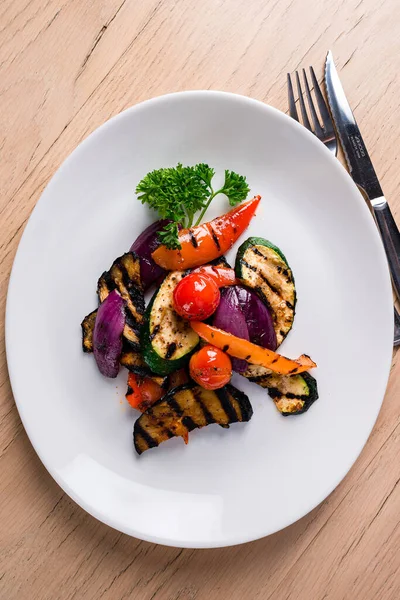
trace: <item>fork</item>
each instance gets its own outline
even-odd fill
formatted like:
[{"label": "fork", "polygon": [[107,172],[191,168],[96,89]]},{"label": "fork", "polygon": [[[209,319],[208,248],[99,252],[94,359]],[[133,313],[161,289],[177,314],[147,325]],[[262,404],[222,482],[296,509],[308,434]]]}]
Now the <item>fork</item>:
[{"label": "fork", "polygon": [[[337,154],[338,144],[333,122],[316,77],[313,67],[309,67],[315,96],[322,122],[322,127],[319,121],[318,117],[312,97],[305,69],[303,69],[303,77],[309,109],[313,123],[312,127],[307,113],[298,71],[296,71],[296,81],[299,101],[303,125],[310,131],[336,156]],[[289,107],[290,116],[300,123],[294,97],[293,88],[290,74],[288,72],[287,76]]]},{"label": "fork", "polygon": [[[309,67],[315,97],[321,119],[320,123],[312,97],[306,73],[304,69],[302,71],[309,110],[313,124],[312,126],[309,119],[304,100],[304,95],[298,71],[295,72],[298,97],[303,125],[310,131],[336,156],[338,148],[337,138],[333,122],[320,87],[317,80],[313,67]],[[300,122],[297,111],[292,82],[290,74],[288,72],[287,77],[289,113],[292,118]],[[395,306],[394,309],[394,346],[400,345],[400,316]]]}]

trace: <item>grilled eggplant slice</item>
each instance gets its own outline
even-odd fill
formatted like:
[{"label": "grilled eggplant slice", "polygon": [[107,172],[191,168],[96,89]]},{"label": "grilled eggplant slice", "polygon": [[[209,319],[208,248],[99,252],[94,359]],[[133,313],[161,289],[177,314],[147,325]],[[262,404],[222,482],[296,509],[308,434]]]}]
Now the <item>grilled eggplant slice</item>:
[{"label": "grilled eggplant slice", "polygon": [[240,247],[237,254],[235,269],[237,277],[247,286],[255,290],[271,311],[278,345],[279,346],[285,338],[292,327],[295,314],[296,296],[294,277],[285,257],[281,250],[265,239],[256,237],[249,237]]},{"label": "grilled eggplant slice", "polygon": [[141,334],[141,348],[144,359],[150,369],[157,374],[166,375],[185,366],[189,359],[191,354],[199,342],[199,337],[193,330],[188,322],[182,318],[173,310],[173,293],[176,286],[188,272],[175,271],[168,274],[159,288],[155,293],[146,311],[144,324]]},{"label": "grilled eggplant slice", "polygon": [[278,411],[285,416],[302,414],[307,411],[310,407],[318,398],[317,380],[307,372],[301,374],[289,376],[281,376],[261,366],[249,365],[247,370],[243,375],[251,381],[267,389],[270,396],[273,400]]},{"label": "grilled eggplant slice", "polygon": [[126,303],[126,322],[123,334],[125,345],[129,346],[131,351],[140,351],[139,334],[140,328],[143,322],[145,307],[144,296],[140,279],[140,258],[133,252],[128,252],[115,260],[110,269],[102,274],[98,281],[97,291],[100,303],[104,300],[112,290],[117,289]]},{"label": "grilled eggplant slice", "polygon": [[82,348],[85,353],[89,353],[93,352],[93,334],[97,313],[97,309],[87,315],[83,320],[81,324],[82,332]]},{"label": "grilled eggplant slice", "polygon": [[148,367],[140,353],[135,351],[132,351],[128,344],[124,342],[123,351],[120,360],[120,364],[125,367],[130,371],[140,376],[148,376],[153,375],[151,371]]},{"label": "grilled eggplant slice", "polygon": [[214,423],[227,426],[232,423],[249,421],[253,413],[249,398],[242,392],[230,385],[215,391],[206,390],[195,384],[191,383],[173,389],[141,415],[135,423],[133,435],[135,449],[139,455],[148,450],[175,436],[180,436],[187,440],[189,431]]}]

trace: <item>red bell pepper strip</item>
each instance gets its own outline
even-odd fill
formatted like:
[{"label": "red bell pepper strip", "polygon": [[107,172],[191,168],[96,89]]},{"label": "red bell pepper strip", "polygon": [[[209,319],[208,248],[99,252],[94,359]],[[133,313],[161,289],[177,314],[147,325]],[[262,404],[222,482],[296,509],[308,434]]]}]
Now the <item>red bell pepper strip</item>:
[{"label": "red bell pepper strip", "polygon": [[198,273],[207,275],[211,277],[219,287],[223,287],[238,284],[240,281],[236,279],[235,270],[228,267],[223,267],[211,265],[205,265],[195,269],[192,273]]},{"label": "red bell pepper strip", "polygon": [[176,250],[168,249],[165,245],[161,245],[152,254],[153,260],[161,267],[167,270],[183,270],[205,264],[221,256],[229,250],[248,226],[261,199],[260,195],[255,197],[251,200],[243,203],[233,209],[229,212],[209,222],[187,229],[182,229],[179,233],[179,241],[182,249]]},{"label": "red bell pepper strip", "polygon": [[128,389],[126,395],[126,399],[132,407],[141,411],[141,412],[145,412],[149,406],[153,404],[163,396],[165,392],[161,386],[150,377],[142,376],[130,372],[128,376]]}]

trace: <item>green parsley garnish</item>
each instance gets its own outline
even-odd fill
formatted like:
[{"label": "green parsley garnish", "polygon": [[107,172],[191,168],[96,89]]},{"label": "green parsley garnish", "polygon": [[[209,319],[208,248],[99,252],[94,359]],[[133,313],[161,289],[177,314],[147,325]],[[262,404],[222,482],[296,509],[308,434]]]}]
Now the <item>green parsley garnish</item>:
[{"label": "green parsley garnish", "polygon": [[[232,171],[226,170],[224,184],[219,190],[213,190],[212,181],[215,171],[206,164],[202,163],[193,166],[183,166],[179,164],[174,168],[162,168],[148,173],[139,183],[136,189],[139,201],[157,211],[161,218],[173,220],[159,234],[162,243],[171,249],[179,249],[181,246],[178,239],[179,227],[186,228],[199,224],[212,200],[219,194],[225,194],[228,198],[230,206],[235,206],[247,197],[249,190],[246,178]],[[193,218],[200,212],[195,224]]]}]

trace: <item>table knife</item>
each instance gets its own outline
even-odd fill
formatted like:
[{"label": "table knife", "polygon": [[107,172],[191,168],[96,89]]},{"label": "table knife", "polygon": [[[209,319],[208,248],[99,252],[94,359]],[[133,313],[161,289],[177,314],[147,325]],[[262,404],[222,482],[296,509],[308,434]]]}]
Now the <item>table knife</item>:
[{"label": "table knife", "polygon": [[325,79],[328,102],[344,153],[346,161],[352,177],[357,186],[362,189],[371,206],[380,232],[387,257],[392,278],[393,286],[398,299],[400,299],[400,233],[383,193],[378,179],[352,111],[346,97],[337,72],[331,51],[329,51],[326,59],[325,72]]}]

